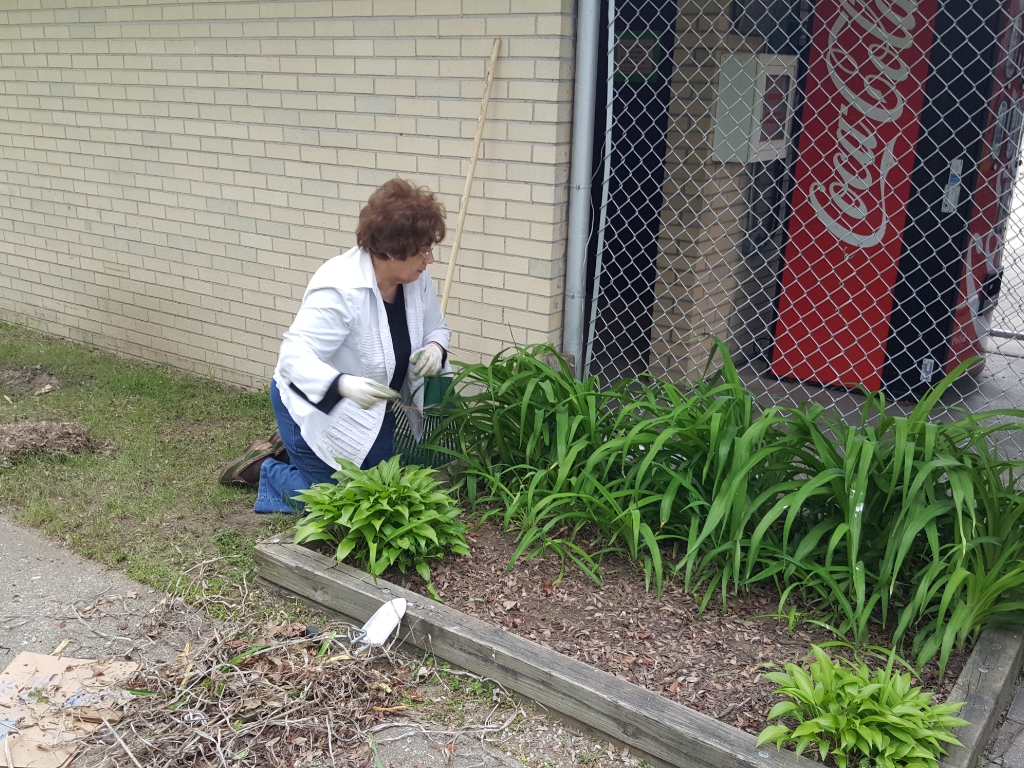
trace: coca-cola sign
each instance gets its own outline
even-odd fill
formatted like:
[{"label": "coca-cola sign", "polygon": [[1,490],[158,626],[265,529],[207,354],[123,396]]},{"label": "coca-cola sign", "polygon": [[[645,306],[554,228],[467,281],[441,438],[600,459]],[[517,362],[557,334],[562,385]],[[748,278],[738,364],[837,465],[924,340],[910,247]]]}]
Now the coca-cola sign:
[{"label": "coca-cola sign", "polygon": [[932,38],[937,0],[818,0],[809,66],[792,210],[781,290],[772,371],[778,376],[838,385],[862,384],[876,390],[880,384],[893,281],[899,255]]}]

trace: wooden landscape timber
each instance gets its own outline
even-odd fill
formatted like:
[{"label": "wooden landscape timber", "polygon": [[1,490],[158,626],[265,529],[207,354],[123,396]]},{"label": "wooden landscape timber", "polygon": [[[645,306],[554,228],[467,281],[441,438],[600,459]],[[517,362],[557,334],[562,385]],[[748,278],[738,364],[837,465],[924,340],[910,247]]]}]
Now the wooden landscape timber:
[{"label": "wooden landscape timber", "polygon": [[972,768],[981,764],[982,756],[1000,716],[1008,704],[1024,654],[1024,627],[994,627],[983,631],[949,697],[948,701],[964,701],[965,705],[957,715],[971,724],[954,730],[954,734],[962,743],[963,747],[949,746],[946,755],[940,762],[941,768]]},{"label": "wooden landscape timber", "polygon": [[[361,625],[386,601],[403,596],[409,604],[399,632],[401,641],[461,668],[490,679],[514,692],[671,766],[725,768],[809,768],[819,764],[768,744],[758,748],[754,736],[593,667],[385,581],[292,543],[293,532],[285,531],[258,544],[254,553],[261,583]],[[972,768],[983,751],[1009,695],[1021,663],[1024,635],[1019,629],[996,628],[984,631],[950,698],[967,702],[961,714],[972,724],[958,730],[957,737],[965,744],[940,761],[940,768]]]}]

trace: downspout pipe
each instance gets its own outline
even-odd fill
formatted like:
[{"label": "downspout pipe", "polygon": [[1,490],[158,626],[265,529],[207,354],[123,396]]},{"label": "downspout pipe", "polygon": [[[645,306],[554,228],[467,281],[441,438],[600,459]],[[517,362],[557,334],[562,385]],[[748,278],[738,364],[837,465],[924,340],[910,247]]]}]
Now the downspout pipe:
[{"label": "downspout pipe", "polygon": [[578,0],[577,11],[576,59],[570,175],[566,277],[563,329],[563,351],[573,357],[575,374],[578,379],[583,374],[587,247],[590,231],[591,188],[599,45],[600,0]]}]

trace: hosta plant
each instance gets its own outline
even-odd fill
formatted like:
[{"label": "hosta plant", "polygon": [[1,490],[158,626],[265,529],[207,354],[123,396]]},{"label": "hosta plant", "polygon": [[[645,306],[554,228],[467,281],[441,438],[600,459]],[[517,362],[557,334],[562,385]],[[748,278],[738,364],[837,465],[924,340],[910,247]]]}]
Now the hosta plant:
[{"label": "hosta plant", "polygon": [[781,687],[775,692],[789,698],[771,709],[768,719],[791,718],[799,722],[795,727],[780,724],[767,726],[760,734],[757,743],[774,742],[778,748],[784,743],[795,743],[797,755],[813,745],[823,763],[830,754],[841,768],[937,768],[938,757],[945,753],[941,743],[960,745],[949,729],[969,723],[952,715],[964,705],[960,702],[931,705],[929,694],[911,685],[911,674],[893,671],[894,653],[885,667],[872,672],[864,663],[838,658],[834,660],[820,647],[812,645],[814,660],[807,671],[793,663],[785,664],[785,672],[769,672],[764,676]]},{"label": "hosta plant", "polygon": [[430,578],[429,561],[441,559],[449,553],[469,555],[465,535],[467,527],[458,519],[461,511],[449,495],[441,490],[432,469],[413,466],[401,468],[399,455],[364,471],[349,461],[342,461],[342,468],[333,475],[338,484],[323,483],[298,493],[296,500],[305,504],[306,515],[296,528],[295,543],[322,542],[335,546],[334,556],[338,562],[349,560],[376,578],[393,565],[406,574],[411,567],[426,581],[430,595],[439,600]]}]

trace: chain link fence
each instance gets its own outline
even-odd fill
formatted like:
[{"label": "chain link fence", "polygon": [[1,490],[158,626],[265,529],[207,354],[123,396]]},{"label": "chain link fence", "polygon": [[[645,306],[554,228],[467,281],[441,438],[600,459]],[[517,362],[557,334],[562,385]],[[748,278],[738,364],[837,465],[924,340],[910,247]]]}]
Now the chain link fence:
[{"label": "chain link fence", "polygon": [[584,368],[605,383],[645,372],[679,381],[698,375],[708,358],[711,335],[727,341],[738,369],[763,404],[816,400],[851,416],[864,406],[859,387],[886,392],[887,400],[906,408],[960,363],[981,356],[943,399],[944,406],[972,410],[1024,406],[1024,195],[1016,194],[1024,103],[1024,0],[608,0],[602,26]]}]

